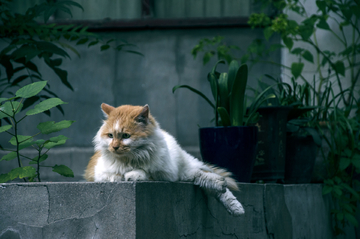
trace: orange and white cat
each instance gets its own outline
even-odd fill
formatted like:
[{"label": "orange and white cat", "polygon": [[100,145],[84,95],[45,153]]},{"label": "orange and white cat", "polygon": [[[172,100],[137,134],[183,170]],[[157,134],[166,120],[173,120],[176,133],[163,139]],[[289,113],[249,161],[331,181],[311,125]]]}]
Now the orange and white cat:
[{"label": "orange and white cat", "polygon": [[181,148],[172,136],[160,128],[156,120],[151,116],[148,105],[143,106],[138,106],[124,105],[116,108],[103,103],[101,107],[106,119],[94,138],[95,152],[88,165],[84,176],[87,181],[104,182],[135,181],[147,181],[149,180],[174,182],[179,181],[191,182],[203,188],[207,194],[214,196],[223,204],[231,215],[238,216],[244,213],[243,207],[229,189],[234,190],[238,190],[235,180],[231,178],[231,174],[223,169],[208,165],[190,155]]}]

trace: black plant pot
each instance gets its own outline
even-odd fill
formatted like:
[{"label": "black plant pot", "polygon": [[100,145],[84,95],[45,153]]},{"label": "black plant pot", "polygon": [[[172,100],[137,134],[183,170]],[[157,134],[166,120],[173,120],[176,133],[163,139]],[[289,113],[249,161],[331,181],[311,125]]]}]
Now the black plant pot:
[{"label": "black plant pot", "polygon": [[258,128],[255,126],[233,126],[231,127],[217,127],[201,128],[199,129],[200,147],[201,154],[204,161],[226,169],[233,173],[235,179],[240,182],[250,182],[255,159],[258,139],[257,138]]},{"label": "black plant pot", "polygon": [[304,136],[292,135],[287,137],[286,153],[285,176],[285,183],[294,184],[306,183],[310,183],[312,177],[317,151],[317,147],[312,137],[310,136]]},{"label": "black plant pot", "polygon": [[286,131],[287,117],[292,107],[280,106],[282,107],[262,107],[258,109],[258,111],[262,117],[260,119],[257,125],[259,128],[259,132],[258,136],[259,144],[256,156],[256,160],[252,177],[252,181],[262,180],[266,182],[283,182],[284,178],[285,170],[286,137]]}]

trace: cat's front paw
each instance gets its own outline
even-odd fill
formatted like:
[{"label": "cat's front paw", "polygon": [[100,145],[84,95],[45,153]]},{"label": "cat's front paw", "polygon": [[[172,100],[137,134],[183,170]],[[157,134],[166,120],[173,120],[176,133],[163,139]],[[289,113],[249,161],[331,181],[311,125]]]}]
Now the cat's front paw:
[{"label": "cat's front paw", "polygon": [[108,179],[109,179],[109,182],[119,182],[123,181],[123,177],[121,175],[117,174],[114,174],[110,175]]},{"label": "cat's front paw", "polygon": [[148,180],[148,178],[146,172],[142,170],[135,170],[125,173],[124,178],[125,176],[125,181],[143,181]]}]

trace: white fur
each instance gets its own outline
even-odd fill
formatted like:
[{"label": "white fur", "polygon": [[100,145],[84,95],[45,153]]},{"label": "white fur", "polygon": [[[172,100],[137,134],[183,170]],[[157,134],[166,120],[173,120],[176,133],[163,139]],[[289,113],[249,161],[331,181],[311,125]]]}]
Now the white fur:
[{"label": "white fur", "polygon": [[204,188],[207,193],[214,196],[221,202],[222,202],[231,215],[238,216],[245,212],[241,204],[227,188],[226,180],[221,176],[212,172],[212,170],[202,162],[192,156],[183,150],[172,136],[159,128],[157,122],[154,132],[146,138],[141,138],[136,140],[130,139],[124,139],[123,142],[131,148],[130,152],[125,154],[119,154],[111,153],[108,149],[111,139],[101,137],[101,132],[104,126],[101,127],[94,139],[95,146],[95,150],[101,151],[101,156],[95,166],[95,172],[94,181],[98,182],[103,181],[109,181],[111,182],[124,180],[129,181],[146,180],[167,181],[173,182],[178,181],[183,181],[194,182],[194,184]]}]

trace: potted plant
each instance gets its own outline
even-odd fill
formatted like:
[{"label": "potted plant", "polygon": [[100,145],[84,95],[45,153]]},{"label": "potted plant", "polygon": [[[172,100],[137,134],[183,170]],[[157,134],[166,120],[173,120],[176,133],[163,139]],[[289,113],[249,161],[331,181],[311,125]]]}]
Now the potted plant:
[{"label": "potted plant", "polygon": [[199,91],[187,85],[178,85],[173,88],[173,93],[179,88],[186,88],[196,93],[205,99],[211,106],[214,110],[215,116],[215,127],[199,128],[200,150],[204,161],[226,168],[231,171],[239,182],[250,182],[253,167],[255,160],[256,151],[258,142],[257,137],[258,128],[254,126],[260,116],[256,111],[263,101],[275,96],[272,94],[265,96],[265,91],[259,94],[247,109],[246,102],[245,92],[247,84],[248,68],[246,64],[240,66],[236,60],[230,62],[228,72],[220,73],[216,71],[217,64],[226,62],[220,60],[216,64],[208,75],[208,79],[214,99],[214,103]]},{"label": "potted plant", "polygon": [[[317,146],[321,145],[321,140],[318,132],[315,128],[311,112],[318,107],[312,106],[311,96],[313,92],[311,86],[306,82],[298,84],[293,77],[290,84],[286,83],[267,75],[265,75],[276,83],[270,92],[276,95],[276,97],[267,101],[265,107],[260,107],[258,111],[262,116],[258,123],[260,127],[259,138],[260,145],[257,156],[257,160],[262,158],[262,161],[256,161],[254,169],[253,180],[273,181],[280,180],[289,183],[306,183],[311,181],[314,164],[317,152]],[[260,88],[264,88],[269,87],[269,84],[259,81]]]}]

